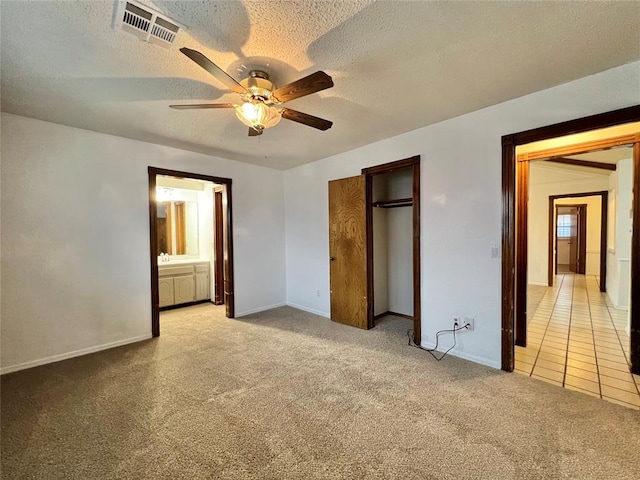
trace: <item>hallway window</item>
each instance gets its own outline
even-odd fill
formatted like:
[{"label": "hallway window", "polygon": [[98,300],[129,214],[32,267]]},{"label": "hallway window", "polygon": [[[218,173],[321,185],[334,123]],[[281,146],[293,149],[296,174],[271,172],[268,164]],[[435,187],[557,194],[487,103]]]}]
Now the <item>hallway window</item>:
[{"label": "hallway window", "polygon": [[557,216],[557,238],[570,238],[571,234],[571,225],[570,223],[571,219],[571,215],[567,214],[562,214]]}]

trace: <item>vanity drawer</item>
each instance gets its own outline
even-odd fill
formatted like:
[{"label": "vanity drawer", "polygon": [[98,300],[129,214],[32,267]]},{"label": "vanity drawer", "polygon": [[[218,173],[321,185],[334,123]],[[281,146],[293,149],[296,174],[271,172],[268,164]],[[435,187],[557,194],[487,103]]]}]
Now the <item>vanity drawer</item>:
[{"label": "vanity drawer", "polygon": [[169,276],[186,275],[193,274],[194,270],[193,265],[185,265],[183,266],[159,267],[158,274],[160,277]]},{"label": "vanity drawer", "polygon": [[209,264],[207,263],[203,264],[196,264],[195,267],[195,272],[198,273],[208,273],[209,271]]}]

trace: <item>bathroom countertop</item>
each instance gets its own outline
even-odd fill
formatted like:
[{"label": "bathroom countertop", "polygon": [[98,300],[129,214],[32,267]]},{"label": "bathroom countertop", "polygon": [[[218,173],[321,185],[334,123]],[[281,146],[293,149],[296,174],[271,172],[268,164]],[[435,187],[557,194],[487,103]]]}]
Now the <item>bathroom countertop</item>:
[{"label": "bathroom countertop", "polygon": [[167,262],[165,262],[158,260],[158,267],[180,265],[210,262],[210,259],[191,258],[189,259],[173,259]]}]

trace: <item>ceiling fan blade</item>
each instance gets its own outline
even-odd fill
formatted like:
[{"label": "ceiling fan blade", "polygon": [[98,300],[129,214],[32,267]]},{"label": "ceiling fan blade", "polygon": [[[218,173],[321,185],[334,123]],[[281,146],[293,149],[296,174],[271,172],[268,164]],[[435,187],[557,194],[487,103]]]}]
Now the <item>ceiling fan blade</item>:
[{"label": "ceiling fan blade", "polygon": [[262,133],[264,132],[260,131],[253,129],[255,128],[249,127],[248,132],[248,136],[252,137],[253,136],[257,136],[262,135]]},{"label": "ceiling fan blade", "polygon": [[276,89],[273,94],[282,104],[297,98],[321,91],[328,88],[333,87],[334,84],[331,77],[323,71],[318,71],[308,76]]},{"label": "ceiling fan blade", "polygon": [[240,95],[248,92],[243,86],[230,76],[223,70],[198,51],[183,47],[180,51],[232,90]]},{"label": "ceiling fan blade", "polygon": [[234,104],[224,103],[218,103],[214,104],[196,104],[174,105],[169,105],[170,108],[181,110],[194,109],[206,109],[229,108],[234,108]]},{"label": "ceiling fan blade", "polygon": [[317,117],[293,110],[284,108],[282,112],[282,117],[286,119],[300,123],[317,129],[325,131],[332,127],[333,122]]}]

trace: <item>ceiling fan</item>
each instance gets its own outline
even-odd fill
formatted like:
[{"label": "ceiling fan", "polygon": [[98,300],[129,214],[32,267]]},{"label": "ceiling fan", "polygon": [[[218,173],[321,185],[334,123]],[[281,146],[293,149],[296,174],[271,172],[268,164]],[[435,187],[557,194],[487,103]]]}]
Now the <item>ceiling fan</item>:
[{"label": "ceiling fan", "polygon": [[279,108],[281,104],[304,96],[324,90],[333,86],[332,78],[323,71],[319,71],[284,86],[277,88],[270,81],[267,73],[260,70],[251,70],[248,77],[238,82],[198,51],[183,47],[180,51],[240,96],[242,103],[238,104],[225,103],[178,105],[169,105],[174,109],[201,109],[234,108],[238,119],[249,127],[249,136],[257,136],[263,133],[264,129],[275,126],[283,118],[303,124],[323,131],[331,128],[333,122],[287,108]]}]

